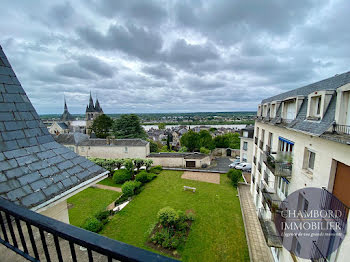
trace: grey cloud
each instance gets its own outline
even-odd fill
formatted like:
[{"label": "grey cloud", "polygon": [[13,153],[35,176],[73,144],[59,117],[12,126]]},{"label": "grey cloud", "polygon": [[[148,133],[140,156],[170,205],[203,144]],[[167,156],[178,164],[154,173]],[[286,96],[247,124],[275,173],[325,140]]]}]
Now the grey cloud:
[{"label": "grey cloud", "polygon": [[78,62],[79,66],[85,69],[98,75],[110,78],[115,74],[116,69],[111,66],[108,64],[95,57],[89,56],[82,56],[78,58]]},{"label": "grey cloud", "polygon": [[83,79],[94,79],[95,77],[88,71],[78,66],[76,63],[72,62],[73,63],[58,64],[60,65],[55,66],[54,71],[58,74],[67,77]]},{"label": "grey cloud", "polygon": [[143,68],[143,72],[145,72],[145,73],[161,79],[163,78],[165,79],[172,80],[175,74],[171,68],[165,64],[160,64],[158,65],[146,66]]},{"label": "grey cloud", "polygon": [[90,28],[80,28],[78,31],[79,36],[91,46],[98,50],[119,50],[129,55],[137,57],[141,59],[152,60],[157,58],[162,47],[162,40],[160,36],[156,33],[148,31],[146,29],[137,27],[133,25],[121,26],[114,24],[109,27],[108,31],[104,34],[94,29]]}]

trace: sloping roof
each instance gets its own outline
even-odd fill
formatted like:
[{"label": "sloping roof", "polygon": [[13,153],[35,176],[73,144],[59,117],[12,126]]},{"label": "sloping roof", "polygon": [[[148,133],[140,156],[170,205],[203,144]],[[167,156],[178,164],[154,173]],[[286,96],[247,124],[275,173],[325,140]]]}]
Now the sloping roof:
[{"label": "sloping roof", "polygon": [[296,89],[287,92],[262,100],[261,104],[268,103],[274,101],[282,101],[286,99],[291,97],[304,96],[303,102],[296,117],[292,122],[288,123],[284,123],[280,121],[282,112],[281,105],[277,108],[276,117],[273,119],[268,120],[264,119],[263,121],[269,123],[282,126],[296,131],[300,131],[312,135],[319,136],[323,134],[330,128],[332,124],[335,120],[336,98],[337,95],[335,91],[333,95],[325,113],[322,119],[317,121],[307,119],[308,95],[316,91],[332,90],[334,91],[338,88],[346,84],[350,83],[350,72],[346,72],[309,85]]},{"label": "sloping roof", "polygon": [[184,153],[166,152],[162,152],[158,153],[152,153],[147,156],[149,158],[169,158],[167,157],[176,158],[193,159],[201,159],[207,157],[207,155],[200,153],[190,153],[184,152]]},{"label": "sloping roof", "polygon": [[350,83],[350,71],[345,73],[339,74],[334,76],[314,83],[286,92],[265,99],[261,102],[262,104],[270,102],[279,100],[283,100],[290,97],[301,96],[306,96],[316,91],[327,90],[335,90],[340,87],[348,83]]},{"label": "sloping roof", "polygon": [[61,127],[63,129],[69,129],[69,127],[67,126],[68,125],[63,122],[57,122],[57,125]]},{"label": "sloping roof", "polygon": [[149,142],[146,141],[141,139],[110,139],[108,144],[108,140],[106,139],[99,139],[95,138],[97,139],[91,139],[83,141],[78,145],[85,146],[146,146]]},{"label": "sloping roof", "polygon": [[56,136],[54,136],[55,141],[58,143],[65,145],[77,145],[83,141],[90,139],[88,135],[76,132],[77,133],[60,134]]},{"label": "sloping roof", "polygon": [[0,165],[0,196],[28,208],[33,208],[55,197],[59,198],[60,195],[88,180],[92,179],[106,171],[83,157],[79,156],[67,148],[57,143],[49,133],[47,129],[40,119],[17,78],[0,46]]}]

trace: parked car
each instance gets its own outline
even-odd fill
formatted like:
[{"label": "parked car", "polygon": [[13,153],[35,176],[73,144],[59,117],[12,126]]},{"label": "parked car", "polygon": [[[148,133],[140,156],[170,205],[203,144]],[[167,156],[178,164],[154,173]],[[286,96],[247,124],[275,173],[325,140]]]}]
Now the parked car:
[{"label": "parked car", "polygon": [[241,159],[236,159],[228,166],[231,168],[236,168],[234,167],[241,163],[240,160]]},{"label": "parked car", "polygon": [[250,163],[241,163],[237,165],[236,164],[235,169],[237,169],[248,172],[249,171],[250,171],[252,166],[251,165]]}]

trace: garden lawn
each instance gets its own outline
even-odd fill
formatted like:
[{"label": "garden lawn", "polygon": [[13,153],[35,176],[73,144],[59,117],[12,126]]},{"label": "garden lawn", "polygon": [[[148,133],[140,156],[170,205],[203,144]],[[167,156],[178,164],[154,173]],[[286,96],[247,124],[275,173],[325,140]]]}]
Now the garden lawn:
[{"label": "garden lawn", "polygon": [[[193,210],[196,216],[186,243],[177,249],[180,254],[183,261],[249,261],[249,255],[239,201],[237,194],[237,190],[232,187],[226,175],[221,175],[221,184],[213,184],[204,182],[181,179],[182,172],[176,171],[162,171],[158,178],[147,184],[144,190],[138,195],[122,210],[115,215],[102,231],[101,234],[106,236],[135,246],[154,251],[147,246],[146,243],[150,232],[157,220],[157,214],[160,209],[164,207],[169,206],[177,210],[181,210],[185,211],[189,209]],[[182,190],[184,185],[197,188],[196,193]]]},{"label": "garden lawn", "polygon": [[83,224],[87,218],[93,216],[99,212],[104,210],[107,206],[118,198],[121,194],[121,193],[109,190],[100,189],[96,188],[90,188],[92,187],[86,189],[71,197],[67,200],[68,204],[73,205],[68,211],[69,213],[70,224],[74,225],[79,227],[83,225]]},{"label": "garden lawn", "polygon": [[111,178],[113,177],[108,177],[104,179],[97,183],[98,184],[109,186],[116,187],[121,187],[122,185],[123,184],[118,184],[114,183],[113,179]]}]

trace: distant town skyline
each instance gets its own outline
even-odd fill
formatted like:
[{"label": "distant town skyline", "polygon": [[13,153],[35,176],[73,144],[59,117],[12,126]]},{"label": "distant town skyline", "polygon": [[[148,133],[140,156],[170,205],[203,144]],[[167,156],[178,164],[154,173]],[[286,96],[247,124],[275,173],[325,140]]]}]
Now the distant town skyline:
[{"label": "distant town skyline", "polygon": [[84,113],[90,90],[95,98],[96,94],[105,113],[164,113],[169,112],[254,111],[262,99],[324,79],[350,70],[348,22],[349,1],[263,1],[170,1],[162,0],[146,1],[126,0],[120,1],[96,0],[67,2],[59,1],[37,1],[3,0],[2,5],[2,16],[0,42],[31,101],[40,114],[61,114],[63,110],[63,97],[66,97],[69,109],[72,114]]}]

